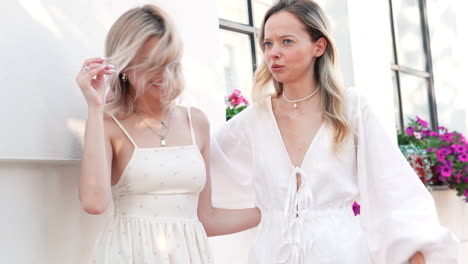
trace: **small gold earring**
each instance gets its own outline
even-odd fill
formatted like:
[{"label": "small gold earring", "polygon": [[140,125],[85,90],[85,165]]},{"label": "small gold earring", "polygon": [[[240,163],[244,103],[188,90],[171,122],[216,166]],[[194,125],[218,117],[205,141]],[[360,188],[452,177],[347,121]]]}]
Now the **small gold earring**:
[{"label": "small gold earring", "polygon": [[126,82],[128,80],[128,76],[124,73],[122,73],[121,78],[123,82]]}]

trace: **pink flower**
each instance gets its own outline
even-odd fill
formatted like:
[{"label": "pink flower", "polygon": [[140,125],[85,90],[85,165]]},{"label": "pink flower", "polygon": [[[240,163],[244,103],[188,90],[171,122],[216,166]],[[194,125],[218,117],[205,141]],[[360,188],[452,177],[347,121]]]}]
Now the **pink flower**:
[{"label": "pink flower", "polygon": [[241,91],[240,91],[236,89],[235,89],[228,98],[230,99],[235,98],[237,98],[241,93]]},{"label": "pink flower", "polygon": [[236,98],[231,99],[231,103],[230,101],[231,106],[236,106],[240,104],[240,99],[236,97]]},{"label": "pink flower", "polygon": [[417,122],[422,126],[425,128],[428,128],[428,123],[429,122],[425,121],[417,116],[416,115]]},{"label": "pink flower", "polygon": [[465,189],[464,194],[464,195],[468,200],[468,189]]},{"label": "pink flower", "polygon": [[406,130],[407,135],[412,136],[414,134],[415,128],[413,127],[408,127]]},{"label": "pink flower", "polygon": [[437,157],[439,162],[445,162],[445,155],[443,154],[443,150],[437,150],[436,153]]},{"label": "pink flower", "polygon": [[231,107],[235,107],[238,106],[243,103],[243,104],[247,105],[249,104],[247,100],[241,95],[241,91],[236,89],[228,96],[228,101]]},{"label": "pink flower", "polygon": [[446,156],[452,154],[452,151],[450,147],[441,147],[440,150],[442,153],[442,154]]},{"label": "pink flower", "polygon": [[433,136],[439,136],[439,133],[437,132],[430,132],[430,134],[428,135]]},{"label": "pink flower", "polygon": [[417,132],[413,132],[415,133],[413,134],[417,139],[421,139],[421,134]]},{"label": "pink flower", "polygon": [[442,176],[446,179],[450,177],[452,175],[453,169],[451,167],[447,166],[443,166],[442,168],[441,166],[441,176]]},{"label": "pink flower", "polygon": [[455,153],[463,153],[467,151],[467,147],[463,145],[454,144],[452,147]]},{"label": "pink flower", "polygon": [[353,211],[355,216],[360,215],[360,205],[355,201],[352,206]]},{"label": "pink flower", "polygon": [[440,139],[445,141],[452,142],[453,140],[453,134],[451,133],[446,133],[442,135],[441,134]]},{"label": "pink flower", "polygon": [[457,158],[459,158],[457,159],[463,162],[468,162],[468,155],[467,153],[463,153],[459,155],[458,156]]}]

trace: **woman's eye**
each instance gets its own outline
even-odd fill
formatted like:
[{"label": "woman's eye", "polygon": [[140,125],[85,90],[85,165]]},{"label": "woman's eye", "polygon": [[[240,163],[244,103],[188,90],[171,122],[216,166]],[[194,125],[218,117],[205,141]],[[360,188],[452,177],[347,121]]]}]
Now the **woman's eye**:
[{"label": "woman's eye", "polygon": [[264,42],[263,45],[265,47],[272,45],[271,44],[271,42]]},{"label": "woman's eye", "polygon": [[283,42],[285,44],[289,44],[293,43],[293,41],[289,39],[284,39]]}]

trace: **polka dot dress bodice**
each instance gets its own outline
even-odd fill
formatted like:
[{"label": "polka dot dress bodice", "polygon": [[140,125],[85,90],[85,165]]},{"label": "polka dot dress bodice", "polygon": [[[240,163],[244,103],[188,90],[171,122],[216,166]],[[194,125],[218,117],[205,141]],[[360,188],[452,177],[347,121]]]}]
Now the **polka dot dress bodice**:
[{"label": "polka dot dress bodice", "polygon": [[177,147],[150,149],[141,148],[136,149],[127,166],[118,184],[113,187],[115,214],[122,217],[153,217],[158,218],[197,219],[197,211],[198,197],[205,184],[206,179],[204,162],[202,157],[196,146],[186,146],[182,147]]},{"label": "polka dot dress bodice", "polygon": [[128,264],[150,263],[177,264],[207,264],[212,262],[205,231],[197,216],[197,207],[199,194],[205,185],[206,177],[205,163],[196,144],[188,146],[153,148],[138,148],[121,124],[114,118],[117,123],[127,135],[135,146],[134,152],[122,174],[118,183],[112,188],[114,208],[114,216],[97,241],[91,263]]}]

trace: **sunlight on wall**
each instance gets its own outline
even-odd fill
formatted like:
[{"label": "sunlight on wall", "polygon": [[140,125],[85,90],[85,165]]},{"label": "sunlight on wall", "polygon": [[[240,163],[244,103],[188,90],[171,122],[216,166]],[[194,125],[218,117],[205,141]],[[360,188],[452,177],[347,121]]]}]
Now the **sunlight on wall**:
[{"label": "sunlight on wall", "polygon": [[45,28],[49,29],[52,34],[57,38],[61,39],[64,38],[56,24],[51,17],[51,16],[47,9],[43,6],[42,1],[38,0],[18,0],[18,2],[31,16],[34,19],[40,24],[44,26]]}]

